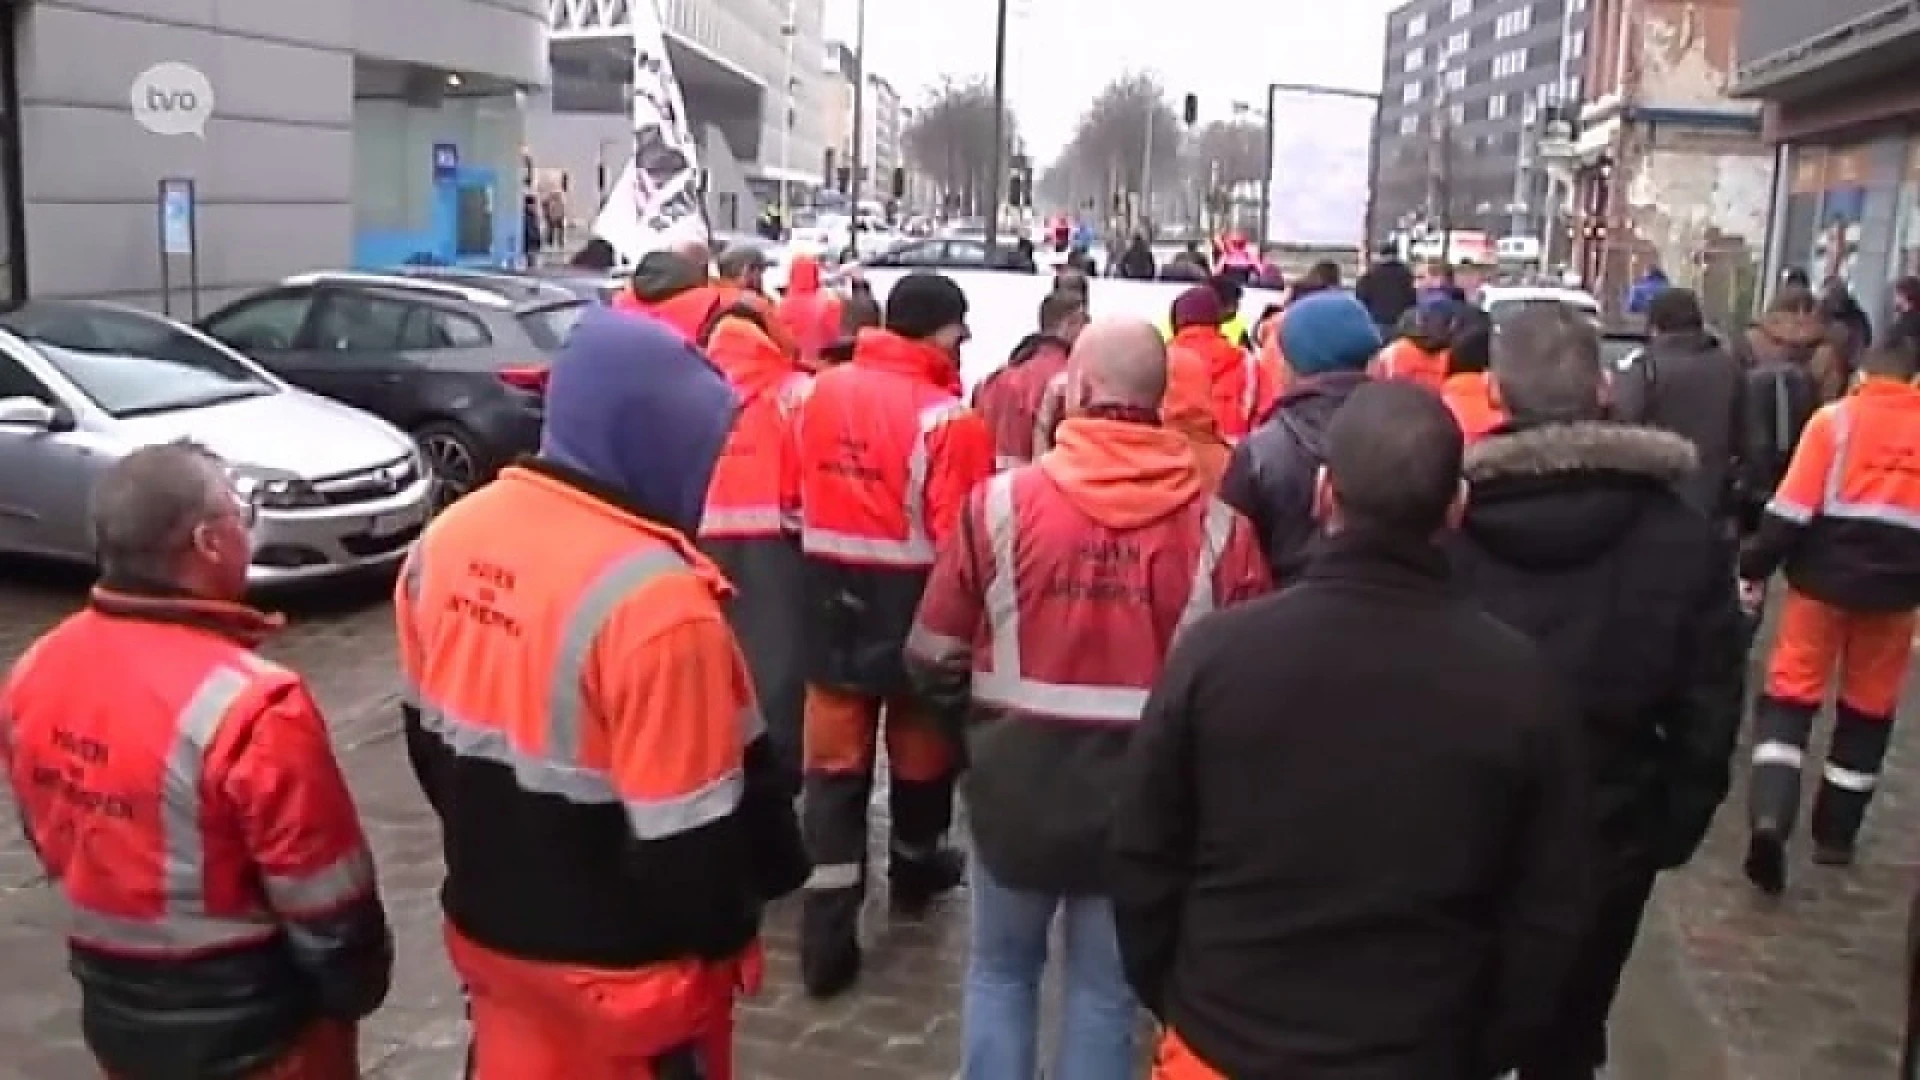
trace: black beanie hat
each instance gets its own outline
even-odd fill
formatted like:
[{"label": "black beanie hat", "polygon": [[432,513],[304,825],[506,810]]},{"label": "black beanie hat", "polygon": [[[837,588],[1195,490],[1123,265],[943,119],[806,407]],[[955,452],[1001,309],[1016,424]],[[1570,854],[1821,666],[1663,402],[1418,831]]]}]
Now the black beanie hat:
[{"label": "black beanie hat", "polygon": [[897,281],[887,296],[884,317],[885,328],[909,339],[919,340],[927,338],[945,327],[965,322],[968,310],[966,296],[960,286],[944,275],[917,271]]}]

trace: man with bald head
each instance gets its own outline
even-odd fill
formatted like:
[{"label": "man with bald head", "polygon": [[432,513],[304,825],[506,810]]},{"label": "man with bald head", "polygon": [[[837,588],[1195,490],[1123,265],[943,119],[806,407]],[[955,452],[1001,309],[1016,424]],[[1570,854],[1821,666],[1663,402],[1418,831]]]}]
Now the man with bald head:
[{"label": "man with bald head", "polygon": [[1122,970],[1108,892],[1106,841],[1121,760],[1171,642],[1203,614],[1265,592],[1269,582],[1257,540],[1248,525],[1211,493],[1183,436],[1162,426],[1158,408],[1167,383],[1166,351],[1154,327],[1141,320],[1096,321],[1080,334],[1068,362],[1065,418],[1052,447],[1033,464],[1000,473],[973,491],[954,539],[940,552],[906,647],[910,675],[945,716],[959,718],[972,763],[965,778],[972,815],[972,946],[965,998],[963,1078],[989,1080],[1038,1075],[1038,996],[1052,920],[1062,918],[1066,953],[1058,1058],[1044,1074],[1065,1077],[1131,1076],[1137,1066],[1135,1004]]}]

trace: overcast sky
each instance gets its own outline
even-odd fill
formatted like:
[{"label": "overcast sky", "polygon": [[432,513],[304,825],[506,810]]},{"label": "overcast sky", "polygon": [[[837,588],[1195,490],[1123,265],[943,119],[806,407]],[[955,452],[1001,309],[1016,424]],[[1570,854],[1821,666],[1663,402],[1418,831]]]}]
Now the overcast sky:
[{"label": "overcast sky", "polygon": [[[1202,123],[1230,117],[1234,100],[1258,105],[1269,83],[1304,83],[1373,91],[1379,88],[1385,14],[1397,0],[1008,0],[1012,6],[1009,55],[1009,96],[1030,149],[1043,162],[1050,161],[1071,137],[1077,117],[1100,88],[1123,70],[1146,70],[1159,75],[1175,106],[1183,93],[1199,94]],[[912,104],[944,74],[962,78],[992,73],[995,0],[867,0],[869,70],[890,80]],[[828,38],[853,41],[856,0],[826,0]]]}]

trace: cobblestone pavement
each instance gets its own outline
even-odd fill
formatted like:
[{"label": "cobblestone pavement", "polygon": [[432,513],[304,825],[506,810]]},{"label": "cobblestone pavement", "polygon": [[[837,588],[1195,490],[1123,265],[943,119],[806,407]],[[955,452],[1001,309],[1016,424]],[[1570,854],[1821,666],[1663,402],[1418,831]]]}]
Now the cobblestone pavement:
[{"label": "cobblestone pavement", "polygon": [[[1896,752],[1859,870],[1848,873],[1802,869],[1784,904],[1755,901],[1739,878],[1739,812],[1730,806],[1699,865],[1666,882],[1617,1014],[1615,1080],[1877,1080],[1891,1075],[1903,998],[1900,959],[1920,797],[1920,749],[1907,737]],[[394,992],[363,1032],[364,1060],[372,1080],[444,1080],[458,1075],[465,1039],[458,994],[440,948],[434,888],[438,880],[437,834],[408,772],[397,729],[391,627],[381,583],[341,587],[289,604],[293,624],[267,651],[306,673],[333,725],[335,739],[376,849],[400,951]],[[740,1035],[742,1080],[941,1080],[952,1075],[958,1056],[958,1009],[965,928],[959,904],[951,904],[925,923],[891,923],[877,914],[867,973],[858,992],[832,1004],[810,1003],[795,985],[792,910],[777,911],[770,927],[770,986],[745,1009]],[[64,968],[51,905],[20,837],[10,801],[0,797],[0,971],[0,1080],[91,1080],[98,1075],[79,1042],[75,993]],[[79,599],[82,582],[38,568],[0,565],[0,668]]]}]

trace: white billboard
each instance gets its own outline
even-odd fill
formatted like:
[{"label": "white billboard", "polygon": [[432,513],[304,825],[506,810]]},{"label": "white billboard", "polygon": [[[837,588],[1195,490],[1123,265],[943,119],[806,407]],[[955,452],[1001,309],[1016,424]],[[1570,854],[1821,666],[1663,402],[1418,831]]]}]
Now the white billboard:
[{"label": "white billboard", "polygon": [[1322,247],[1364,249],[1372,180],[1372,152],[1379,101],[1377,95],[1323,88],[1276,86],[1269,89],[1268,114],[1272,139],[1265,238],[1268,243]]}]

